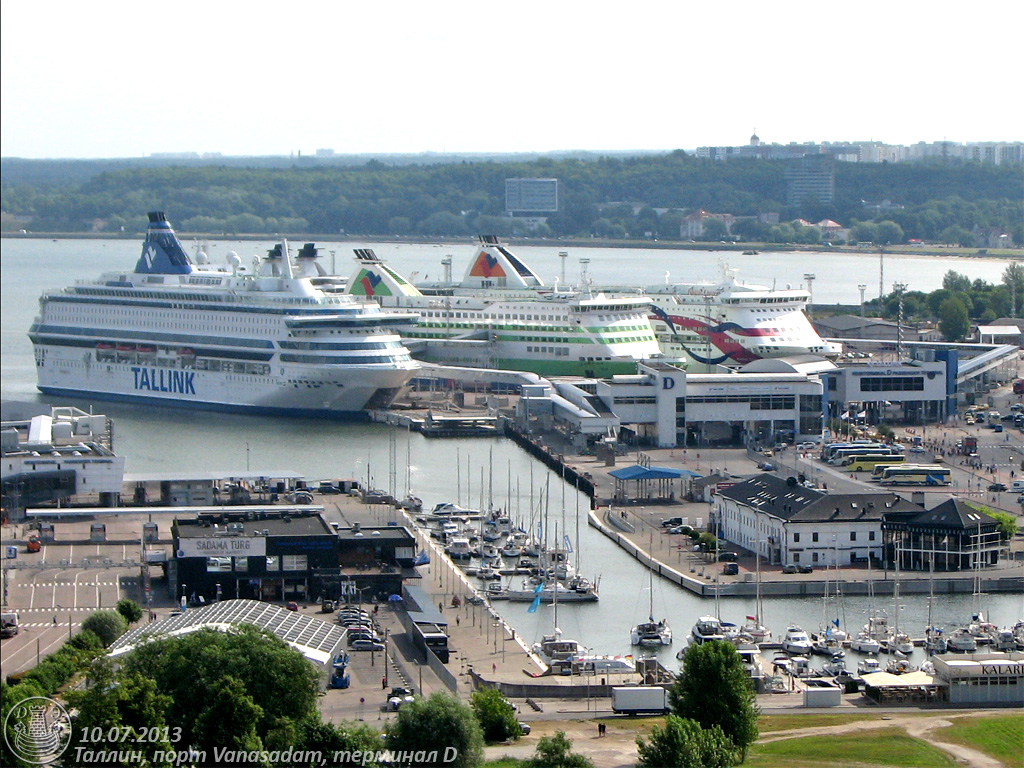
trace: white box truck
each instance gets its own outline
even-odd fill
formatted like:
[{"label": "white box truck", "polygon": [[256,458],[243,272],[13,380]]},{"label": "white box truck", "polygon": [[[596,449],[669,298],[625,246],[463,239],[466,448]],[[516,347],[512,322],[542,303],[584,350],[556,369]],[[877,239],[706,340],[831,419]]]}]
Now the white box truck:
[{"label": "white box truck", "polygon": [[667,689],[657,686],[624,686],[612,688],[612,708],[613,712],[633,715],[640,714],[666,714],[669,710],[669,701]]}]

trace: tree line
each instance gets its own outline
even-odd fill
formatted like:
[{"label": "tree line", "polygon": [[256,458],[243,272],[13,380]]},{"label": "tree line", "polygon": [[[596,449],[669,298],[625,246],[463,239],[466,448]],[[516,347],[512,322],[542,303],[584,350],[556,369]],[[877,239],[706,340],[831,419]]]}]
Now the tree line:
[{"label": "tree line", "polygon": [[880,298],[865,302],[865,310],[874,316],[895,321],[900,316],[901,304],[903,321],[911,323],[936,322],[945,339],[954,342],[962,341],[970,334],[972,325],[989,324],[1001,317],[1019,317],[1024,311],[1024,265],[1014,261],[1005,268],[998,284],[979,279],[972,280],[967,276],[952,270],[946,271],[941,288],[931,292],[911,291],[902,293],[894,291]]},{"label": "tree line", "polygon": [[[522,732],[515,710],[500,691],[484,687],[471,695],[469,703],[441,692],[400,705],[396,718],[380,731],[364,723],[333,723],[323,719],[318,706],[320,673],[313,664],[275,635],[247,624],[234,625],[228,632],[209,629],[143,642],[114,661],[105,652],[143,613],[133,600],[121,600],[116,611],[99,611],[87,617],[80,632],[33,670],[0,683],[0,715],[9,734],[28,727],[28,716],[18,704],[41,696],[56,697],[73,717],[62,764],[120,766],[259,764],[265,768],[320,768],[323,764],[377,766],[443,765],[452,768],[472,768],[484,763],[483,745],[518,739]],[[683,669],[670,691],[671,711],[663,726],[637,739],[638,767],[729,768],[742,762],[758,734],[755,692],[733,644],[712,642],[687,649]],[[572,751],[572,743],[562,731],[540,739],[533,757],[508,762],[515,768],[594,768],[591,759]],[[30,766],[37,762],[4,739],[0,751],[4,766]]]},{"label": "tree line", "polygon": [[[819,230],[788,223],[801,218],[814,223],[827,218],[854,229],[855,240],[894,244],[912,239],[969,246],[982,244],[977,230],[995,227],[1009,231],[1017,244],[1024,242],[1024,204],[1021,199],[1019,169],[978,163],[925,162],[892,164],[835,163],[835,201],[786,206],[785,162],[747,159],[713,161],[677,152],[629,157],[541,157],[529,160],[390,165],[374,159],[357,166],[293,162],[289,165],[227,164],[132,165],[126,161],[99,163],[92,175],[68,161],[31,161],[62,164],[71,180],[62,185],[27,161],[5,160],[0,199],[7,229],[25,228],[40,232],[76,232],[137,233],[145,229],[145,212],[164,209],[180,231],[211,234],[290,234],[451,237],[490,233],[506,236],[582,237],[679,240],[682,217],[699,209],[741,217],[730,236],[749,242],[815,242]],[[506,178],[558,178],[560,206],[542,224],[505,214]],[[702,239],[717,241],[725,236],[713,223]]]}]

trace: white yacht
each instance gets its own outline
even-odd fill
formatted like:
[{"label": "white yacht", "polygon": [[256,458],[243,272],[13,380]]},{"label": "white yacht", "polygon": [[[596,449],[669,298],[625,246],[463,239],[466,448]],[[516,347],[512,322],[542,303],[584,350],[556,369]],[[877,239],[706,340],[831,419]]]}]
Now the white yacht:
[{"label": "white yacht", "polygon": [[714,616],[702,616],[698,618],[691,631],[690,643],[696,645],[711,641],[719,641],[726,640],[727,636],[721,620]]},{"label": "white yacht", "polygon": [[801,627],[793,625],[787,628],[786,634],[782,644],[783,650],[789,654],[802,656],[812,653],[812,644],[808,635]]},{"label": "white yacht", "polygon": [[202,253],[190,259],[162,212],[149,213],[149,226],[135,270],[114,272],[41,296],[40,311],[29,332],[34,348],[39,390],[44,394],[130,401],[199,409],[293,416],[348,418],[364,416],[364,409],[386,407],[418,368],[396,330],[415,316],[381,312],[379,306],[314,286],[316,247],[307,243],[293,264],[285,241],[248,267],[232,252],[224,266],[210,266]]}]

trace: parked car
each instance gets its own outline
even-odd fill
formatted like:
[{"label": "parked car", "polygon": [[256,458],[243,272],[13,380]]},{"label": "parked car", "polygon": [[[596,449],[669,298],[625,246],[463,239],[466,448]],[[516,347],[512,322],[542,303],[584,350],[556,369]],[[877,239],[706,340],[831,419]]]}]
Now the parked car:
[{"label": "parked car", "polygon": [[673,517],[661,521],[661,527],[666,528],[676,527],[682,525],[683,521],[682,517]]},{"label": "parked car", "polygon": [[995,492],[1003,492],[1008,490],[1008,487],[1004,483],[998,482],[994,482],[988,486],[988,491]]},{"label": "parked car", "polygon": [[817,446],[812,442],[806,441],[798,444],[797,447],[799,450],[806,451],[815,450]]},{"label": "parked car", "polygon": [[732,562],[727,562],[724,566],[722,571],[723,575],[738,575],[739,571],[738,563]]},{"label": "parked car", "polygon": [[297,602],[291,601],[286,603],[286,609],[290,611],[298,611],[299,609]]},{"label": "parked car", "polygon": [[814,572],[812,566],[806,565],[791,564],[784,566],[783,573],[790,574],[805,574]]},{"label": "parked car", "polygon": [[529,724],[519,720],[518,724],[520,728],[522,735],[529,735],[531,732],[531,727]]},{"label": "parked car", "polygon": [[738,555],[736,552],[728,551],[719,552],[718,559],[721,562],[736,562],[738,559]]},{"label": "parked car", "polygon": [[993,426],[994,432],[999,433],[1003,432],[1003,426],[1000,424],[996,424]]},{"label": "parked car", "polygon": [[758,469],[765,471],[775,471],[776,468],[775,465],[770,462],[760,462],[758,465]]},{"label": "parked car", "polygon": [[385,648],[384,644],[380,642],[376,642],[366,639],[358,639],[351,642],[350,649],[353,651],[374,651],[383,652]]},{"label": "parked car", "polygon": [[387,700],[388,711],[396,711],[404,704],[410,703],[415,700],[412,688],[402,687],[396,687],[391,690]]}]

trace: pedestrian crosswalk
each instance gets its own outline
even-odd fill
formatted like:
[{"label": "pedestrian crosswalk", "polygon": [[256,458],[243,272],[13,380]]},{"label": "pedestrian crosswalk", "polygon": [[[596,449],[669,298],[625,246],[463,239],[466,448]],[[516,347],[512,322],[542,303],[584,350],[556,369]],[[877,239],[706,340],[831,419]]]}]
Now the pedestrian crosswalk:
[{"label": "pedestrian crosswalk", "polygon": [[115,586],[125,585],[135,582],[135,579],[126,579],[118,581],[90,582],[58,581],[52,582],[30,582],[18,583],[14,585],[20,588],[41,587],[76,587]]},{"label": "pedestrian crosswalk", "polygon": [[[58,627],[67,629],[68,623],[65,621],[56,623],[48,622],[19,622],[19,629],[30,629],[51,628]],[[72,622],[71,625],[74,628],[81,627],[81,622]]]}]

